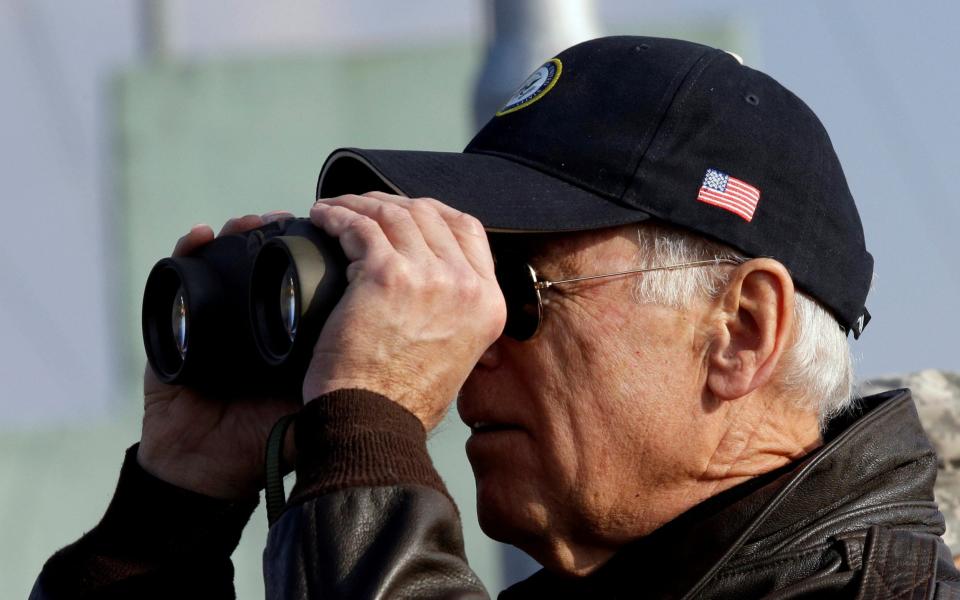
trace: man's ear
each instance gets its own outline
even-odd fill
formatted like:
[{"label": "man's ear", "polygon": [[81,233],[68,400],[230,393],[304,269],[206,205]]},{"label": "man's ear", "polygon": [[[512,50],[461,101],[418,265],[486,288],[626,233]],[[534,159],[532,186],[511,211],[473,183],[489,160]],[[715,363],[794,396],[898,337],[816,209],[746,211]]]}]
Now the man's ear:
[{"label": "man's ear", "polygon": [[717,399],[735,399],[746,395],[770,381],[793,335],[795,292],[792,279],[784,266],[776,260],[761,258],[748,261],[738,266],[731,275],[728,285],[714,303],[711,321],[714,335],[708,353],[708,365],[707,386]]}]

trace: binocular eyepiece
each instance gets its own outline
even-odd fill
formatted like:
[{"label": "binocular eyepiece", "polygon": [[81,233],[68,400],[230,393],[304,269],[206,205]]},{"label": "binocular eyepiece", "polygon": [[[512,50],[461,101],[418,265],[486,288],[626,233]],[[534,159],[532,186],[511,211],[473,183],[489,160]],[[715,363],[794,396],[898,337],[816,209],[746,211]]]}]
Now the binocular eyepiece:
[{"label": "binocular eyepiece", "polygon": [[275,222],[249,232],[219,237],[190,256],[165,258],[157,262],[148,276],[143,301],[142,323],[144,343],[149,363],[160,380],[166,383],[187,385],[218,392],[277,393],[297,393],[322,326],[346,288],[346,259],[337,241],[313,226],[307,218]]}]

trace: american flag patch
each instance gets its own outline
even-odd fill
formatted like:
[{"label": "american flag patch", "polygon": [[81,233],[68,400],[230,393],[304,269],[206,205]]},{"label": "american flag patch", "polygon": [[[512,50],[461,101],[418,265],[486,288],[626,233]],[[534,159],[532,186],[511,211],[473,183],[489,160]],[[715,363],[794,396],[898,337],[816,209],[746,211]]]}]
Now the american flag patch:
[{"label": "american flag patch", "polygon": [[760,190],[740,180],[714,169],[708,169],[706,173],[698,194],[697,200],[706,203],[728,210],[750,222],[752,219],[760,197]]}]

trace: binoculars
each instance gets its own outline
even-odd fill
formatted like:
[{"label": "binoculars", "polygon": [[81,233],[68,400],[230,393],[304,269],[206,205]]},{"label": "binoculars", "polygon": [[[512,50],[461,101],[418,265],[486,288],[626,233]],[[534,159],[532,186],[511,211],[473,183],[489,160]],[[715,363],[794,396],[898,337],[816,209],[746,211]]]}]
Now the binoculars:
[{"label": "binoculars", "polygon": [[219,393],[298,393],[316,341],[328,316],[346,289],[346,260],[338,241],[313,226],[308,218],[274,222],[248,232],[219,237],[190,256],[165,258],[157,262],[148,276],[144,294],[142,316],[143,339],[149,363],[160,380],[170,384],[182,384]]}]

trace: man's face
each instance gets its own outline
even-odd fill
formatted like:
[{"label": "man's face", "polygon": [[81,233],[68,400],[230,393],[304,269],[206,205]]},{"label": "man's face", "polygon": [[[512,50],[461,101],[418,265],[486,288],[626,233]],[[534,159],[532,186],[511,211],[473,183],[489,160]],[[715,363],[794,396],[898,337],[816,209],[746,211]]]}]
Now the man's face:
[{"label": "man's face", "polygon": [[[484,356],[465,383],[457,408],[467,425],[478,424],[466,446],[477,482],[478,510],[481,526],[492,537],[515,544],[537,556],[551,540],[566,539],[578,544],[617,545],[648,532],[674,516],[661,500],[663,493],[677,493],[683,482],[702,473],[703,465],[690,464],[703,380],[702,343],[695,318],[696,308],[688,312],[637,302],[633,293],[637,275],[553,288],[544,292],[545,317],[538,335],[524,343],[502,337]],[[542,280],[622,271],[636,266],[635,228],[618,229],[556,237],[529,259]]]}]

